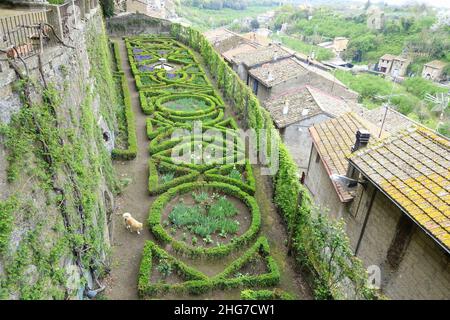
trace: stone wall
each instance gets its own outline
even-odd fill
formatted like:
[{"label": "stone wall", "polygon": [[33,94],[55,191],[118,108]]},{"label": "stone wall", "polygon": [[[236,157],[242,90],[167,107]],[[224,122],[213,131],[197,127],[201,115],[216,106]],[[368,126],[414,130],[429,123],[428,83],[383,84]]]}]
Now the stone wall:
[{"label": "stone wall", "polygon": [[[345,204],[340,201],[324,166],[316,150],[313,148],[309,164],[309,169],[305,180],[305,184],[313,196],[317,205],[328,209],[331,216],[345,221],[346,232],[354,251],[361,236],[361,241],[356,256],[360,258],[366,267],[374,265],[379,267],[381,272],[381,292],[391,299],[448,299],[450,292],[450,256],[422,230],[418,227],[391,201],[382,193],[370,184],[365,188],[359,186],[356,196],[351,203]],[[412,225],[407,237],[396,243],[398,265],[393,266],[388,258],[389,252],[393,247],[394,238],[399,234],[399,229],[401,218]],[[371,209],[370,204],[375,191]],[[367,221],[364,229],[364,222],[367,217]],[[400,249],[399,242],[402,246],[403,250]]]},{"label": "stone wall", "polygon": [[[0,107],[1,121],[5,129],[0,137],[0,206],[11,208],[12,222],[6,248],[0,252],[0,298],[13,299],[83,299],[84,281],[92,288],[96,287],[95,278],[101,278],[108,269],[110,240],[108,226],[112,218],[114,203],[113,195],[117,187],[109,151],[114,145],[113,138],[107,142],[102,139],[103,133],[107,131],[113,136],[117,126],[114,107],[117,96],[112,81],[110,58],[101,12],[96,9],[73,31],[67,44],[76,48],[65,47],[61,45],[46,49],[42,57],[42,75],[39,71],[38,56],[26,59],[28,79],[19,80],[17,74],[4,63],[0,75]],[[15,61],[23,74],[25,70],[24,66]],[[37,128],[33,123],[50,125]]]},{"label": "stone wall", "polygon": [[143,14],[135,14],[127,13],[119,16],[115,16],[107,19],[106,24],[108,32],[112,37],[121,37],[133,35],[148,34],[169,34],[170,30],[171,22],[166,20],[159,19],[153,18]]}]

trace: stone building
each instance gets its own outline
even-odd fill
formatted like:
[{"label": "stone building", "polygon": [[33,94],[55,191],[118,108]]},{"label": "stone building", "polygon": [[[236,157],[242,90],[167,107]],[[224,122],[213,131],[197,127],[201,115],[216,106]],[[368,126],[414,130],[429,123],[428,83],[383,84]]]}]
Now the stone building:
[{"label": "stone building", "polygon": [[383,11],[380,8],[372,6],[372,7],[368,8],[367,13],[367,27],[372,30],[380,30],[384,28],[385,22],[385,15]]},{"label": "stone building", "polygon": [[241,36],[225,28],[219,28],[204,32],[204,35],[208,41],[212,44],[217,51],[222,54],[224,52],[232,49],[236,47],[240,44],[246,42]]},{"label": "stone building", "polygon": [[[328,72],[303,62],[294,57],[278,58],[266,63],[259,64],[247,70],[248,75],[246,81],[260,100],[263,101],[282,92],[298,87],[302,87],[306,85],[312,86],[327,92],[332,95],[343,98],[356,101],[358,94],[350,90],[341,82]],[[257,56],[256,52],[253,57]]]},{"label": "stone building", "polygon": [[[383,130],[380,135],[380,128],[352,113],[349,113],[313,126],[310,130],[313,143],[305,183],[319,206],[330,208],[329,215],[335,219],[344,219],[347,233],[356,256],[362,259],[366,266],[376,265],[380,270],[380,288],[383,294],[392,299],[448,299],[450,292],[450,222],[449,218],[450,206],[450,141],[428,129],[415,125],[391,134]],[[390,128],[396,128],[392,123]]]},{"label": "stone building", "polygon": [[308,165],[310,152],[312,143],[308,128],[316,124],[343,114],[353,109],[342,99],[332,96],[325,92],[316,88],[309,86],[305,86],[291,90],[272,97],[264,103],[264,107],[269,111],[276,126],[280,131],[283,140],[297,164],[300,173],[305,172]]},{"label": "stone building", "polygon": [[158,18],[166,19],[175,15],[174,10],[174,3],[170,0],[127,0],[126,5],[126,11],[133,13],[139,13]]},{"label": "stone building", "polygon": [[401,77],[405,76],[408,67],[411,62],[410,58],[407,58],[390,54],[385,54],[379,59],[378,66],[378,70],[383,73],[390,76],[395,77]]},{"label": "stone building", "polygon": [[444,71],[445,68],[447,64],[445,62],[437,60],[432,61],[425,64],[424,65],[422,72],[422,77],[433,81],[440,81],[445,80]]},{"label": "stone building", "polygon": [[334,41],[329,41],[323,42],[318,44],[318,46],[331,50],[339,57],[347,50],[348,42],[349,44],[349,39],[345,37],[336,37],[332,40]]},{"label": "stone building", "polygon": [[[236,56],[243,54],[247,54],[249,55],[256,51],[260,46],[256,44],[249,42],[244,42],[229,50],[222,53],[222,56],[224,59],[235,72],[238,73],[241,78],[245,77],[246,76],[242,73],[246,71],[245,70],[244,67],[240,64],[240,60],[237,60]],[[241,68],[238,67],[241,66]]]},{"label": "stone building", "polygon": [[284,59],[293,56],[292,52],[286,50],[280,46],[276,45],[271,45],[267,47],[262,47],[254,51],[250,54],[245,53],[241,53],[234,56],[235,63],[236,63],[239,70],[239,75],[242,80],[248,84],[249,84],[249,76],[248,72],[253,68],[266,64]]},{"label": "stone building", "polygon": [[257,44],[261,46],[268,46],[272,44],[272,42],[268,35],[263,34],[253,31],[240,35],[244,38],[253,43]]}]

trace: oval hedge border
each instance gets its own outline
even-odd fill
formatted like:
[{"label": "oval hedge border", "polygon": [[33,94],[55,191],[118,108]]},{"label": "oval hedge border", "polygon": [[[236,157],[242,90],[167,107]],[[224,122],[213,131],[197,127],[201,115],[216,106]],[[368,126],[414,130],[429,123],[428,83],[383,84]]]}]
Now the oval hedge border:
[{"label": "oval hedge border", "polygon": [[[170,243],[175,251],[193,257],[201,256],[202,257],[213,258],[222,257],[250,242],[256,237],[261,225],[261,218],[259,208],[255,198],[235,186],[219,182],[193,182],[179,185],[170,189],[155,200],[149,211],[148,226],[157,239],[163,242]],[[248,230],[242,235],[233,239],[228,243],[217,247],[209,248],[198,248],[192,247],[183,242],[176,240],[168,234],[161,224],[161,220],[162,212],[169,201],[176,196],[191,191],[204,188],[217,190],[242,200],[249,209],[252,217],[252,221]]]},{"label": "oval hedge border", "polygon": [[[176,94],[171,94],[165,95],[156,99],[154,103],[159,111],[175,116],[186,117],[204,115],[210,113],[216,109],[216,103],[209,96],[201,94],[191,94],[180,93]],[[174,110],[163,106],[164,103],[177,100],[184,98],[194,98],[206,101],[208,107],[204,109],[193,111],[186,111]]]}]

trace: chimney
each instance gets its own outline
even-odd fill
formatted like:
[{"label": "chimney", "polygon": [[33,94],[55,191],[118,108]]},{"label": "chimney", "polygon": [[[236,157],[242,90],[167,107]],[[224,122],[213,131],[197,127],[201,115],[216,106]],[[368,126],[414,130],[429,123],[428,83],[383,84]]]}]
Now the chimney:
[{"label": "chimney", "polygon": [[[364,129],[358,129],[355,136],[356,136],[356,140],[354,146],[352,146],[351,151],[354,152],[363,148],[366,147],[369,141],[370,137],[370,132]],[[349,162],[346,175],[348,178],[357,180],[358,178],[359,173]],[[356,183],[350,183],[346,186],[351,187],[357,186],[356,185]]]},{"label": "chimney", "polygon": [[354,145],[351,149],[352,152],[354,152],[362,148],[366,147],[368,143],[370,138],[370,132],[364,129],[358,129],[356,133],[356,140]]}]

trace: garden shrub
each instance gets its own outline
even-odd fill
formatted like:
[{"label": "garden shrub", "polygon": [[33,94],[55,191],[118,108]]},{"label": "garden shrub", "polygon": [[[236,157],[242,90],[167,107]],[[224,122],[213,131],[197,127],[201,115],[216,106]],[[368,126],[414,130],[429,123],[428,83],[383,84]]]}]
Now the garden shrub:
[{"label": "garden shrub", "polygon": [[[211,258],[215,258],[227,255],[232,251],[237,249],[253,240],[259,230],[261,222],[260,212],[256,201],[253,197],[234,186],[219,182],[193,182],[176,186],[170,189],[154,201],[150,209],[148,221],[148,225],[156,238],[163,242],[169,242],[175,251],[186,254],[190,256],[203,256]],[[252,218],[251,224],[248,230],[242,235],[234,239],[229,243],[216,247],[208,248],[192,247],[183,242],[178,241],[172,238],[161,225],[161,216],[164,209],[168,202],[174,197],[178,195],[197,190],[203,190],[205,189],[212,191],[218,191],[235,197],[241,200],[249,208]]]},{"label": "garden shrub", "polygon": [[[153,195],[159,194],[166,191],[171,188],[180,184],[188,182],[195,181],[198,177],[200,173],[192,169],[187,168],[175,165],[162,161],[156,163],[153,159],[149,159],[148,163],[149,167],[149,171],[148,188],[150,194]],[[166,182],[160,182],[159,174],[159,170],[170,171],[179,175],[175,177],[174,176],[173,180]]]},{"label": "garden shrub", "polygon": [[114,148],[112,151],[112,155],[113,159],[128,160],[134,159],[137,154],[137,141],[135,123],[135,116],[133,110],[132,111],[131,99],[126,78],[121,68],[120,55],[118,51],[117,44],[113,41],[114,55],[116,60],[116,64],[119,71],[121,93],[123,98],[124,110],[126,123],[127,145],[127,149],[122,149]]},{"label": "garden shrub", "polygon": [[241,291],[241,299],[244,300],[295,300],[295,297],[291,294],[287,292],[278,289],[270,290],[254,290],[249,289]]},{"label": "garden shrub", "polygon": [[[228,289],[240,287],[263,287],[272,286],[278,284],[280,278],[280,274],[277,266],[270,254],[268,243],[266,238],[260,237],[251,248],[246,251],[239,259],[235,261],[221,273],[212,277],[208,277],[202,273],[190,267],[178,259],[170,255],[165,251],[157,246],[154,242],[148,241],[144,247],[139,271],[138,282],[138,292],[140,297],[145,298],[168,292],[181,293],[187,293],[195,295],[202,294],[214,289]],[[162,258],[166,263],[169,263],[175,272],[182,278],[183,282],[173,284],[169,284],[162,281],[151,283],[150,279],[153,269],[157,267],[152,264],[156,257],[160,262]],[[231,274],[247,263],[257,255],[262,256],[267,264],[268,271],[262,274],[233,277]]]},{"label": "garden shrub", "polygon": [[[287,225],[294,249],[293,253],[297,261],[310,266],[313,273],[321,279],[331,296],[342,299],[341,293],[336,286],[332,287],[326,280],[331,275],[337,276],[320,267],[328,260],[319,252],[317,247],[310,246],[306,249],[307,245],[306,239],[302,236],[304,232],[316,237],[314,241],[322,241],[319,235],[323,234],[322,225],[314,222],[316,218],[311,215],[311,200],[304,187],[300,185],[297,167],[282,141],[278,133],[270,130],[271,135],[276,134],[275,138],[279,146],[279,168],[273,180],[274,186],[274,202]],[[263,109],[249,87],[240,79],[238,75],[226,67],[226,63],[217,53],[205,37],[189,27],[185,27],[178,24],[171,24],[171,35],[181,42],[193,47],[199,45],[201,53],[211,73],[215,76],[232,106],[238,115],[243,115],[246,125],[258,131],[263,128],[268,129],[274,129],[273,124],[267,111]],[[356,283],[361,297],[368,299],[374,298],[373,290],[369,289],[364,281],[367,275],[359,262],[352,256],[348,254],[351,250],[349,244],[340,237],[338,252],[343,254],[337,257],[341,267],[345,268],[347,277]],[[371,96],[373,89],[365,87],[358,91],[364,96]],[[331,230],[337,230],[327,216],[323,216],[321,219],[328,222]],[[225,82],[222,73],[228,74]],[[328,241],[334,237],[327,237]],[[194,38],[197,43],[192,43]],[[231,85],[226,85],[229,80]],[[267,146],[269,151],[271,146]]]},{"label": "garden shrub", "polygon": [[[255,191],[255,180],[252,171],[251,166],[247,160],[244,165],[242,164],[229,164],[208,170],[204,173],[206,181],[217,181],[222,182],[239,187],[241,189],[250,195],[254,195]],[[242,176],[236,177],[230,176],[234,169],[236,171]],[[242,174],[244,171],[246,174],[244,178]],[[245,182],[241,179],[245,178]]]}]

